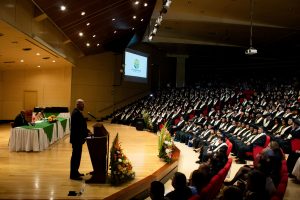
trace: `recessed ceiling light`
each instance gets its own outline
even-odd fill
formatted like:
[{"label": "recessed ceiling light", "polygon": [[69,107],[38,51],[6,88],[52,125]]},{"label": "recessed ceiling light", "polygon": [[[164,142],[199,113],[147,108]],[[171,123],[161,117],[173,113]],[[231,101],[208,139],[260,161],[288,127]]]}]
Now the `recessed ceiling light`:
[{"label": "recessed ceiling light", "polygon": [[83,35],[83,33],[81,32],[79,32],[79,36],[82,37]]},{"label": "recessed ceiling light", "polygon": [[136,16],[134,14],[133,19],[136,19]]},{"label": "recessed ceiling light", "polygon": [[144,3],[144,7],[147,7],[149,5],[146,3]]},{"label": "recessed ceiling light", "polygon": [[141,21],[145,20],[143,19],[142,17]]},{"label": "recessed ceiling light", "polygon": [[91,36],[94,38],[97,36],[95,35]]},{"label": "recessed ceiling light", "polygon": [[61,4],[60,9],[61,11],[65,11],[66,10],[66,6],[62,5]]},{"label": "recessed ceiling light", "polygon": [[39,65],[36,67],[40,68],[42,66]]},{"label": "recessed ceiling light", "polygon": [[54,63],[57,61],[53,60],[51,61]]},{"label": "recessed ceiling light", "polygon": [[86,22],[86,26],[89,26],[90,25],[89,21],[87,24]]},{"label": "recessed ceiling light", "polygon": [[115,21],[115,18],[113,18],[112,21]]},{"label": "recessed ceiling light", "polygon": [[37,56],[41,55],[39,54],[41,53],[36,53]]},{"label": "recessed ceiling light", "polygon": [[137,5],[139,4],[139,1],[135,1],[134,4]]},{"label": "recessed ceiling light", "polygon": [[23,63],[25,61],[22,59],[19,61]]},{"label": "recessed ceiling light", "polygon": [[97,46],[100,46],[99,42],[98,44],[97,42]]},{"label": "recessed ceiling light", "polygon": [[118,32],[115,30],[114,33],[115,34]]},{"label": "recessed ceiling light", "polygon": [[82,17],[83,16],[86,14],[83,10],[81,13]]},{"label": "recessed ceiling light", "polygon": [[133,26],[132,30],[136,29],[134,28]]},{"label": "recessed ceiling light", "polygon": [[88,48],[90,45],[90,43],[87,42],[86,45]]}]

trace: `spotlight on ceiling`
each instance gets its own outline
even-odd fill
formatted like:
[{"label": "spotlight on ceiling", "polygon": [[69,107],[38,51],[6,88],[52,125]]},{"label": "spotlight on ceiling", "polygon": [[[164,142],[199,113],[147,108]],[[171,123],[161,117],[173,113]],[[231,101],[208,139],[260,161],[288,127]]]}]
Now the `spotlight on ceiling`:
[{"label": "spotlight on ceiling", "polygon": [[161,25],[162,19],[163,19],[161,14],[157,19],[156,22],[157,26]]},{"label": "spotlight on ceiling", "polygon": [[161,13],[167,13],[167,11],[169,8],[172,2],[171,0],[163,0],[163,4],[162,8]]},{"label": "spotlight on ceiling", "polygon": [[152,32],[154,35],[156,34],[158,29],[155,27]]},{"label": "spotlight on ceiling", "polygon": [[149,41],[152,41],[153,37],[153,35],[150,35],[148,38]]},{"label": "spotlight on ceiling", "polygon": [[170,6],[172,2],[171,0],[164,0],[164,3],[163,4],[165,8],[166,6],[167,10]]},{"label": "spotlight on ceiling", "polygon": [[61,4],[60,9],[61,11],[65,11],[66,10],[66,6],[62,5]]}]

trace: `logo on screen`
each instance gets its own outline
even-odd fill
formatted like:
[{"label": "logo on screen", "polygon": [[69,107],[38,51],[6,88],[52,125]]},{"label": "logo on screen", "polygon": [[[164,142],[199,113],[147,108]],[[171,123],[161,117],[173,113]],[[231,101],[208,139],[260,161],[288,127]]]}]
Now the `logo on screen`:
[{"label": "logo on screen", "polygon": [[140,64],[138,59],[135,59],[134,62],[134,68],[137,69],[138,69]]}]

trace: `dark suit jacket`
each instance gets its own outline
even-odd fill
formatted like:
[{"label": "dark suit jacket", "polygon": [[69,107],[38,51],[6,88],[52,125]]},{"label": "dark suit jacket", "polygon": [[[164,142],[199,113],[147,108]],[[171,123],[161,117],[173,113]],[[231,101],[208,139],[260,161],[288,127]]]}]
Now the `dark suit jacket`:
[{"label": "dark suit jacket", "polygon": [[14,121],[14,127],[25,126],[23,125],[28,125],[28,123],[25,118],[25,117],[22,116],[21,113],[17,115]]},{"label": "dark suit jacket", "polygon": [[292,139],[293,138],[300,138],[300,129],[298,128],[294,130],[291,130]]},{"label": "dark suit jacket", "polygon": [[85,142],[85,138],[88,136],[88,132],[86,120],[85,119],[81,112],[76,108],[75,108],[72,113],[71,118],[71,128],[70,143],[75,144],[82,144]]},{"label": "dark suit jacket", "polygon": [[260,137],[251,144],[252,147],[257,146],[262,146],[263,147],[266,141],[266,135],[263,135]]}]

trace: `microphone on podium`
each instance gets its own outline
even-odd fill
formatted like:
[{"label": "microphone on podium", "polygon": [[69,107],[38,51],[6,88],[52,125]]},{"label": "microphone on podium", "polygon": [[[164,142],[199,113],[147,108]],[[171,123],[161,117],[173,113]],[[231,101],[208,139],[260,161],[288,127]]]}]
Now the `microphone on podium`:
[{"label": "microphone on podium", "polygon": [[89,112],[88,111],[88,115],[95,119],[97,118]]}]

